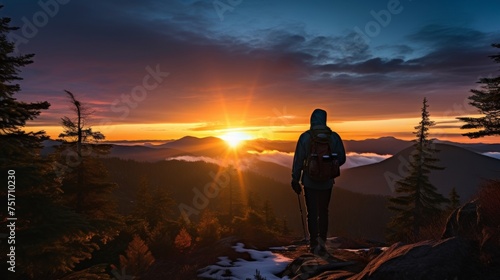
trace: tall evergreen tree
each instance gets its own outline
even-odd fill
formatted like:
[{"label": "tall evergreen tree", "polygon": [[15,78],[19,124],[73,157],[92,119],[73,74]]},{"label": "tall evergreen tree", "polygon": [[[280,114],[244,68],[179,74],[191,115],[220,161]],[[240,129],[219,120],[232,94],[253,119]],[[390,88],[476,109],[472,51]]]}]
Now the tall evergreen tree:
[{"label": "tall evergreen tree", "polygon": [[[100,242],[106,242],[116,236],[122,226],[122,218],[117,212],[116,202],[112,196],[113,190],[117,188],[116,184],[108,181],[107,171],[98,156],[108,154],[112,146],[94,143],[105,138],[100,132],[93,132],[91,127],[87,125],[89,116],[93,113],[85,105],[75,98],[74,94],[69,91],[65,91],[70,100],[75,116],[71,118],[66,116],[62,118],[62,124],[64,131],[59,137],[66,139],[58,149],[62,166],[66,165],[61,187],[64,192],[63,196],[68,206],[74,208],[76,212],[82,214],[95,229],[87,234]],[[67,161],[69,153],[74,156],[74,161]]]},{"label": "tall evergreen tree", "polygon": [[173,217],[173,210],[174,202],[170,194],[165,189],[165,187],[158,186],[154,188],[151,187],[147,179],[142,178],[136,196],[136,204],[133,213],[134,218],[140,219],[147,222],[149,227],[153,228],[160,223],[171,222]]},{"label": "tall evergreen tree", "polygon": [[458,193],[457,192],[455,187],[453,187],[449,194],[449,203],[448,210],[452,211],[459,207],[460,205],[460,197]]},{"label": "tall evergreen tree", "polygon": [[19,29],[9,25],[11,19],[4,17],[0,19],[0,61],[1,65],[0,70],[0,116],[1,120],[0,125],[0,135],[3,142],[1,146],[2,150],[5,154],[2,154],[1,163],[6,164],[8,160],[14,159],[24,152],[22,149],[39,148],[41,141],[48,139],[44,131],[32,132],[27,133],[22,129],[28,120],[33,120],[38,117],[42,110],[48,109],[50,105],[48,102],[25,103],[17,100],[13,95],[20,91],[20,85],[15,82],[23,79],[18,76],[21,68],[34,62],[32,60],[34,54],[21,55],[17,56],[12,55],[14,51],[14,44],[6,39],[9,32]]},{"label": "tall evergreen tree", "polygon": [[249,190],[247,196],[247,205],[245,206],[251,210],[257,210],[258,206],[257,203],[260,199],[260,197],[258,195],[258,194],[251,190]]},{"label": "tall evergreen tree", "polygon": [[[469,132],[462,135],[467,136],[470,138],[476,138],[488,136],[500,135],[500,76],[492,78],[481,78],[477,83],[482,84],[481,89],[471,89],[472,95],[468,97],[470,104],[478,109],[479,113],[484,116],[476,118],[472,117],[459,117],[458,119],[467,123],[460,128],[463,129],[480,129],[477,131]],[[495,62],[500,63],[500,53],[490,56]],[[493,44],[492,47],[500,48],[500,44]]]},{"label": "tall evergreen tree", "polygon": [[[0,195],[2,202],[11,199],[11,209],[1,207],[0,214],[2,228],[6,228],[6,224],[15,223],[15,244],[4,242],[0,243],[0,251],[9,252],[5,246],[15,246],[15,273],[8,272],[9,279],[53,279],[72,269],[77,262],[87,257],[89,252],[80,246],[88,241],[84,233],[88,228],[88,224],[76,213],[62,203],[60,192],[60,185],[49,160],[40,156],[43,140],[48,139],[44,131],[30,132],[25,132],[24,127],[28,121],[36,119],[42,111],[48,109],[50,105],[48,102],[39,102],[29,103],[18,101],[15,96],[20,90],[20,85],[15,82],[23,79],[19,75],[20,69],[32,63],[33,54],[25,55],[14,55],[14,43],[7,41],[8,33],[18,29],[10,26],[10,18],[2,17],[0,21],[0,173],[7,178],[7,174],[12,174],[12,188],[9,194],[7,187],[0,189]],[[5,264],[6,253],[0,254],[0,261]],[[19,218],[10,222],[8,218]]]},{"label": "tall evergreen tree", "polygon": [[264,220],[266,225],[269,229],[272,229],[277,226],[277,220],[273,209],[272,209],[270,201],[266,199],[264,202],[262,212],[264,216]]},{"label": "tall evergreen tree", "polygon": [[407,176],[396,182],[396,192],[398,196],[390,198],[390,202],[389,209],[395,211],[395,215],[389,225],[390,234],[388,238],[396,240],[405,240],[418,239],[421,227],[435,218],[441,211],[441,204],[447,202],[447,199],[437,192],[436,187],[431,184],[428,176],[432,170],[439,170],[444,168],[435,165],[438,160],[434,155],[438,152],[433,145],[432,140],[428,139],[430,127],[434,126],[434,122],[430,120],[430,116],[428,110],[427,99],[424,97],[420,124],[415,127],[416,140],[413,146],[414,150],[409,161],[409,172]]},{"label": "tall evergreen tree", "polygon": [[285,216],[282,221],[281,233],[286,236],[287,234],[288,236],[291,232],[290,227],[289,229],[288,222],[286,216]]},{"label": "tall evergreen tree", "polygon": [[135,205],[132,214],[134,218],[141,219],[145,221],[149,221],[148,217],[153,200],[152,192],[149,185],[149,180],[145,176],[140,179],[138,188],[136,194]]},{"label": "tall evergreen tree", "polygon": [[120,255],[120,265],[124,272],[128,275],[132,275],[139,276],[145,273],[148,269],[155,261],[155,259],[149,250],[147,245],[138,235],[134,235],[134,236],[127,249],[124,255]]}]

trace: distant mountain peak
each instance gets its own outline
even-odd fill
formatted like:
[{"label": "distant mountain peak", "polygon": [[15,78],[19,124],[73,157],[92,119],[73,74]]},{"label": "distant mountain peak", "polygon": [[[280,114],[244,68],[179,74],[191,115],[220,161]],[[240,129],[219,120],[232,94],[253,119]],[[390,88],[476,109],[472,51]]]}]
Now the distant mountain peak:
[{"label": "distant mountain peak", "polygon": [[220,138],[212,136],[202,137],[190,136],[188,135],[173,141],[200,141],[207,140],[224,141]]}]

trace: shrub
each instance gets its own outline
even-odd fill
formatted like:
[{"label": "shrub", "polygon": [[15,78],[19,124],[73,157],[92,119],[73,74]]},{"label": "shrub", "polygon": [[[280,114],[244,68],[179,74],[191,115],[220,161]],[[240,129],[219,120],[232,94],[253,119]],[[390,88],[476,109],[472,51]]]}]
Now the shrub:
[{"label": "shrub", "polygon": [[478,224],[480,224],[482,229],[480,243],[481,253],[480,257],[484,264],[500,264],[500,181],[491,181],[482,187],[478,194],[479,207],[478,211],[480,214]]},{"label": "shrub", "polygon": [[127,274],[138,276],[146,272],[151,265],[155,262],[155,260],[144,241],[137,235],[134,235],[133,239],[130,243],[124,255],[120,255],[120,264],[122,269],[127,272]]},{"label": "shrub", "polygon": [[201,244],[209,244],[220,239],[221,235],[221,226],[217,217],[213,213],[209,211],[205,211],[201,217],[198,226],[197,230],[198,236],[197,241]]},{"label": "shrub", "polygon": [[491,181],[483,186],[480,190],[478,194],[479,206],[481,213],[481,219],[483,224],[489,224],[493,226],[500,226],[500,181]]},{"label": "shrub", "polygon": [[174,244],[175,248],[181,252],[182,253],[184,252],[191,247],[192,243],[192,238],[185,228],[182,228],[175,238]]}]

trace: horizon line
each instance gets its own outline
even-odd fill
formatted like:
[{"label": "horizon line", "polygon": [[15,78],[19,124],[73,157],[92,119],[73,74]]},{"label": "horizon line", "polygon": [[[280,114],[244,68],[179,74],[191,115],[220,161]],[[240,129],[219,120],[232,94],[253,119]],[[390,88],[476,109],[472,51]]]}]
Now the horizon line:
[{"label": "horizon line", "polygon": [[[149,139],[129,140],[125,139],[117,140],[104,140],[99,142],[104,143],[111,143],[115,142],[126,143],[136,143],[159,142],[171,142],[180,140],[186,138],[206,139],[207,138],[217,138],[223,141],[225,140],[220,137],[214,136],[210,136],[200,137],[189,135],[178,138],[162,139]],[[344,141],[356,141],[379,140],[385,138],[390,138],[402,141],[411,142],[416,140],[412,140],[414,139],[409,140],[392,136],[382,136],[378,137],[370,137],[362,139],[341,139]],[[448,142],[462,144],[486,144],[493,145],[499,143],[477,142],[472,143],[470,142],[460,142],[449,140],[441,140],[438,138],[430,138],[434,141]],[[296,142],[297,140],[276,139],[258,138],[254,138],[242,141],[250,141],[263,140],[275,142],[279,141],[284,142]],[[46,140],[57,141],[60,139],[54,139],[50,138]]]}]

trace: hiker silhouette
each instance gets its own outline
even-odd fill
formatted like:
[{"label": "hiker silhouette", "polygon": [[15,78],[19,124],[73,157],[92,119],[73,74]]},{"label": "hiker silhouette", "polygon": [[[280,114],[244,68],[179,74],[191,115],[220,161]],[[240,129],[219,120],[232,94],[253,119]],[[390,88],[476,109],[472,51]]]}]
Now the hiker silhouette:
[{"label": "hiker silhouette", "polygon": [[[297,143],[293,161],[291,187],[299,196],[302,191],[301,182],[304,187],[304,191],[307,211],[307,222],[310,239],[310,248],[311,252],[318,254],[326,251],[325,245],[328,229],[328,210],[335,176],[339,174],[331,175],[324,180],[324,176],[320,179],[313,174],[318,172],[311,171],[318,164],[324,167],[323,162],[337,161],[338,167],[345,163],[346,159],[345,150],[340,136],[326,125],[327,115],[327,111],[320,109],[315,109],[311,115],[310,124],[310,129],[301,134]],[[315,143],[319,141],[317,138],[323,138],[331,150],[329,154],[322,156],[311,152],[314,148]]]}]

